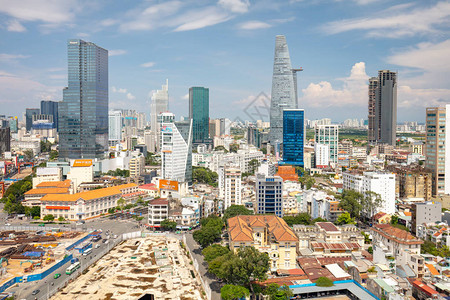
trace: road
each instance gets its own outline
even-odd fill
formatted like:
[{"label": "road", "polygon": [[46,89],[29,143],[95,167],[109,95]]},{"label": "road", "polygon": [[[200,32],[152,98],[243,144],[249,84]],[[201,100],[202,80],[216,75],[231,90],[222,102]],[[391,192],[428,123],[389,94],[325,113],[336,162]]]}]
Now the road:
[{"label": "road", "polygon": [[192,233],[186,233],[186,243],[195,260],[199,263],[199,269],[198,271],[205,282],[205,283],[209,285],[211,289],[211,300],[221,300],[220,291],[222,284],[217,281],[214,275],[207,271],[207,263],[204,261],[200,246],[195,242],[192,236]]},{"label": "road", "polygon": [[[21,283],[7,290],[7,292],[16,292],[16,299],[23,299],[32,300],[36,298],[40,300],[47,299],[48,290],[53,290],[52,282],[57,287],[69,277],[76,278],[77,274],[67,275],[65,273],[66,268],[70,265],[70,261],[53,273],[47,276],[44,280],[25,283]],[[135,226],[137,226],[137,222],[133,219],[123,220],[116,220],[103,219],[86,222],[85,227],[96,229],[101,229],[103,232],[101,237],[105,238],[105,233],[108,229],[113,235],[120,235],[127,232],[131,232],[141,230]],[[80,256],[77,250],[72,250],[71,252],[74,256],[79,258],[82,266],[86,264],[90,265],[98,258],[97,255],[101,255],[107,248],[111,246],[111,243],[105,244],[102,239],[98,242],[93,244],[94,247],[91,255],[87,256]],[[48,228],[54,228],[59,227],[63,228],[64,225],[50,224],[45,227]],[[41,290],[37,295],[30,295],[35,290]],[[56,272],[61,274],[60,278],[54,279]],[[17,226],[19,222],[13,222],[11,226]],[[30,225],[29,223],[23,221],[21,225]],[[96,250],[95,246],[96,244],[101,245]],[[80,269],[76,272],[80,273]]]}]

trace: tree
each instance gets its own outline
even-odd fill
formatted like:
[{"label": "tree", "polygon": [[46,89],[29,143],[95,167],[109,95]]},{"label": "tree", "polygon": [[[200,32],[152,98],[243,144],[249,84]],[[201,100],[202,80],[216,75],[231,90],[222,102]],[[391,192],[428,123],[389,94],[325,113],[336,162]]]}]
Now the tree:
[{"label": "tree", "polygon": [[355,224],[355,222],[354,218],[351,218],[350,214],[347,212],[345,212],[340,215],[339,216],[336,222],[337,225],[351,224]]},{"label": "tree", "polygon": [[213,243],[220,238],[221,234],[221,231],[214,227],[206,227],[198,230],[194,231],[193,236],[194,240],[204,248],[205,248]]},{"label": "tree", "polygon": [[254,174],[255,173],[257,168],[260,166],[260,162],[256,159],[251,159],[253,160],[250,160],[248,164],[252,174]]},{"label": "tree", "polygon": [[200,167],[193,167],[193,181],[197,183],[204,183],[212,186],[217,187],[218,183],[217,185],[218,174],[206,168]]},{"label": "tree", "polygon": [[41,141],[40,144],[40,151],[43,152],[50,152],[51,150],[51,146],[52,144],[48,141]]},{"label": "tree", "polygon": [[52,160],[53,160],[59,157],[59,152],[55,150],[51,150],[49,154],[49,159]]},{"label": "tree", "polygon": [[126,200],[121,197],[121,198],[117,200],[117,204],[120,208],[120,210],[123,210],[123,208],[126,202]]},{"label": "tree", "polygon": [[271,283],[264,289],[263,294],[268,295],[270,300],[276,300],[280,299],[284,300],[289,299],[293,296],[293,293],[287,285],[285,285],[281,286],[276,283]]},{"label": "tree", "polygon": [[49,215],[45,215],[43,219],[44,221],[48,221],[49,222],[54,220],[55,219],[54,215],[50,214]]},{"label": "tree", "polygon": [[334,285],[332,280],[326,277],[319,277],[315,283],[316,283],[316,286],[323,287],[330,287]]},{"label": "tree", "polygon": [[109,214],[111,214],[115,213],[115,208],[109,208],[108,211]]},{"label": "tree", "polygon": [[399,224],[398,223],[398,215],[393,215],[392,214],[390,223],[393,225]]},{"label": "tree", "polygon": [[260,150],[265,156],[267,153],[267,148],[261,148]]},{"label": "tree", "polygon": [[237,144],[230,144],[229,149],[230,149],[229,152],[236,153],[237,153],[238,149],[239,149],[239,145]]},{"label": "tree", "polygon": [[228,153],[228,151],[224,146],[220,145],[218,147],[217,145],[214,149],[214,151],[225,151],[223,152]]},{"label": "tree", "polygon": [[28,181],[26,182],[21,186],[20,190],[22,194],[24,194],[31,189],[32,189],[32,183]]},{"label": "tree", "polygon": [[318,222],[327,222],[329,221],[321,217],[319,217],[312,220],[313,225],[314,224]]},{"label": "tree", "polygon": [[242,205],[231,205],[231,206],[227,208],[224,212],[223,218],[225,222],[230,218],[240,215],[253,215],[253,211],[250,210],[246,208]]},{"label": "tree", "polygon": [[166,230],[175,230],[177,225],[178,224],[174,221],[168,220],[170,219],[166,219],[161,222],[161,227]]},{"label": "tree", "polygon": [[362,200],[362,201],[361,205],[363,209],[363,211],[366,215],[367,217],[372,218],[373,216],[376,212],[382,205],[384,201],[379,194],[376,193],[371,191],[366,191]]},{"label": "tree", "polygon": [[348,212],[349,212],[351,217],[353,218],[360,217],[360,213],[362,208],[361,202],[364,197],[362,194],[352,190],[344,190],[340,197],[341,198],[340,200],[339,207]]},{"label": "tree", "polygon": [[221,289],[221,298],[224,300],[236,300],[246,297],[250,294],[248,289],[242,286],[235,285],[229,284],[225,284]]},{"label": "tree", "polygon": [[218,244],[214,244],[212,245],[211,245],[202,250],[202,255],[203,253],[204,258],[208,263],[212,261],[218,257],[222,256],[229,253],[231,251],[226,247],[222,246]]},{"label": "tree", "polygon": [[136,202],[137,205],[144,206],[144,202],[145,203],[142,197],[140,196],[139,196],[137,201]]},{"label": "tree", "polygon": [[30,162],[34,157],[34,152],[30,149],[28,149],[23,151],[24,159],[26,162]]},{"label": "tree", "polygon": [[58,218],[59,223],[60,222],[66,221],[65,220],[65,218],[61,216]]},{"label": "tree", "polygon": [[298,215],[294,216],[287,216],[283,217],[284,221],[290,226],[292,226],[296,224],[307,225],[311,225],[313,224],[311,218],[311,216],[307,213],[299,213]]}]

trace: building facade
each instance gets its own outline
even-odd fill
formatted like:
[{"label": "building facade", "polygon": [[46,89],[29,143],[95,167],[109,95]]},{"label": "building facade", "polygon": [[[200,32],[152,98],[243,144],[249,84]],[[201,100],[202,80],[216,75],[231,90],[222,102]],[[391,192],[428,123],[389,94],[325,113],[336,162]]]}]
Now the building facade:
[{"label": "building facade", "polygon": [[6,128],[0,128],[0,157],[4,152],[8,152],[11,151],[11,139],[10,128],[8,127],[4,127]]},{"label": "building facade", "polygon": [[282,191],[283,181],[281,177],[274,176],[270,177],[258,173],[255,188],[257,209],[256,210],[258,214],[274,214],[279,217],[283,217],[283,202]]},{"label": "building facade", "polygon": [[370,143],[374,143],[376,142],[375,135],[375,113],[376,93],[378,85],[378,77],[372,77],[369,79],[368,94],[368,142]]},{"label": "building facade", "polygon": [[109,136],[108,140],[110,145],[113,146],[118,143],[122,140],[122,129],[123,125],[122,118],[122,112],[120,111],[109,111],[108,115],[109,125],[108,136]]},{"label": "building facade", "polygon": [[53,121],[56,129],[58,130],[58,102],[54,101],[48,101],[42,100],[40,104],[41,108],[40,109],[40,113],[43,114],[48,115],[52,115],[53,117]]},{"label": "building facade", "polygon": [[108,51],[92,43],[77,39],[68,40],[68,85],[63,91],[63,100],[58,106],[59,122],[59,158],[102,158],[108,146]]},{"label": "building facade", "polygon": [[161,90],[158,90],[152,94],[150,108],[150,122],[152,134],[155,140],[155,149],[150,149],[150,152],[158,152],[160,149],[160,124],[158,121],[158,115],[165,112],[168,112],[169,108],[168,78],[166,80],[166,84],[162,86]]},{"label": "building facade", "polygon": [[428,202],[416,203],[412,204],[411,212],[412,212],[411,231],[415,234],[417,234],[417,227],[418,225],[434,223],[442,221],[442,206],[441,202],[436,202],[426,201]]},{"label": "building facade", "polygon": [[209,88],[199,87],[191,87],[189,90],[189,117],[192,121],[193,141],[194,145],[200,144],[209,143]]},{"label": "building facade", "polygon": [[223,194],[224,198],[224,209],[226,209],[232,205],[242,205],[241,190],[241,171],[236,168],[224,168],[223,188],[224,190]]},{"label": "building facade", "polygon": [[337,166],[338,160],[338,152],[339,132],[338,125],[316,125],[315,130],[315,143],[318,144],[327,145],[329,149],[329,162],[333,167]]},{"label": "building facade", "polygon": [[155,199],[150,201],[149,203],[148,210],[148,223],[151,228],[160,228],[161,226],[161,222],[169,218],[169,203],[167,199],[159,198],[160,199]]},{"label": "building facade", "polygon": [[304,167],[304,141],[305,137],[304,126],[304,109],[285,109],[283,112],[283,163],[291,165]]},{"label": "building facade", "polygon": [[283,109],[297,109],[298,106],[297,91],[296,69],[292,69],[288,46],[284,35],[276,35],[275,48],[273,71],[272,86],[270,110],[270,128],[269,141],[271,145],[281,144],[283,140]]}]

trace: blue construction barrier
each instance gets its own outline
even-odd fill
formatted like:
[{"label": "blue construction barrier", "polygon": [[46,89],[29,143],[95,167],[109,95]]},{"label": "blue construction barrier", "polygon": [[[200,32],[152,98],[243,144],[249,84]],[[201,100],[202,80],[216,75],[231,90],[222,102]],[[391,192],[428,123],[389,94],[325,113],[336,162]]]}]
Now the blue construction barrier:
[{"label": "blue construction barrier", "polygon": [[5,283],[1,286],[0,287],[0,293],[4,292],[5,290],[11,286],[16,283],[16,279],[17,277],[13,278],[12,279]]},{"label": "blue construction barrier", "polygon": [[81,243],[92,237],[91,234],[88,234],[88,235],[84,237],[70,245],[71,246],[66,247],[66,250],[70,251],[71,250]]}]

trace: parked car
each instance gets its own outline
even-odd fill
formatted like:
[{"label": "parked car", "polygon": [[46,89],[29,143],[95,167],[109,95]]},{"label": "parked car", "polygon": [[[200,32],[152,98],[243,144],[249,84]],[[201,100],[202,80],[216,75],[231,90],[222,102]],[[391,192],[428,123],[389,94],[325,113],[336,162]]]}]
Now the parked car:
[{"label": "parked car", "polygon": [[40,291],[38,288],[36,291],[35,289],[32,293],[32,295],[37,295]]},{"label": "parked car", "polygon": [[61,273],[57,273],[54,275],[54,279],[56,279],[60,277],[61,275]]},{"label": "parked car", "polygon": [[5,226],[11,226],[11,224],[9,223],[5,223]]}]

